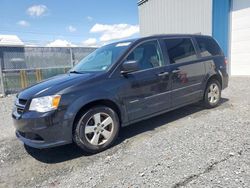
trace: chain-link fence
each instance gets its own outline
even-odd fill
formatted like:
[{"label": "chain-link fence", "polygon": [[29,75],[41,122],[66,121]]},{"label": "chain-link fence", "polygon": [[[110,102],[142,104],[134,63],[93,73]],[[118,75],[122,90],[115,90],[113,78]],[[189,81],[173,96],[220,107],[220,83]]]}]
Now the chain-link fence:
[{"label": "chain-link fence", "polygon": [[66,73],[69,69],[80,61],[84,57],[96,49],[94,48],[77,47],[72,48],[44,47],[0,47],[0,93],[3,95],[15,93],[28,86],[36,83],[53,76],[60,74]]}]

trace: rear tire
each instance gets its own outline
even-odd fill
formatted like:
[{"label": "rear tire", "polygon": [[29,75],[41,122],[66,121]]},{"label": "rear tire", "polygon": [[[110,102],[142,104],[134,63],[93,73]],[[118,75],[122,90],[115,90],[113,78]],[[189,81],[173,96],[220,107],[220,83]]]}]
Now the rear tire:
[{"label": "rear tire", "polygon": [[90,109],[82,114],[81,115],[79,119],[76,123],[75,128],[73,133],[73,137],[74,141],[80,148],[89,153],[97,153],[102,151],[108,148],[113,144],[116,139],[118,135],[120,126],[119,119],[116,112],[112,109],[108,107],[104,106],[95,106]]},{"label": "rear tire", "polygon": [[204,99],[205,100],[203,100],[206,107],[209,108],[213,108],[217,106],[218,106],[219,103],[221,98],[221,85],[218,80],[214,79],[213,79],[208,82],[205,92]]}]

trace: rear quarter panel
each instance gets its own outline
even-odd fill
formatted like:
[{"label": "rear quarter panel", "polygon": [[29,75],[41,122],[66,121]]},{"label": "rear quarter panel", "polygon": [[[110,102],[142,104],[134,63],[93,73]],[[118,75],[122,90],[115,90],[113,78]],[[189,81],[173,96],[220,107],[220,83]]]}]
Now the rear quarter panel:
[{"label": "rear quarter panel", "polygon": [[[225,89],[228,85],[228,78],[227,67],[225,63],[225,57],[222,55],[218,56],[216,56],[203,59],[206,72],[206,79],[205,77],[206,82],[206,84],[209,79],[209,78],[215,75],[218,75],[220,78],[222,82],[222,89]],[[205,84],[204,88],[204,90],[206,86]]]}]

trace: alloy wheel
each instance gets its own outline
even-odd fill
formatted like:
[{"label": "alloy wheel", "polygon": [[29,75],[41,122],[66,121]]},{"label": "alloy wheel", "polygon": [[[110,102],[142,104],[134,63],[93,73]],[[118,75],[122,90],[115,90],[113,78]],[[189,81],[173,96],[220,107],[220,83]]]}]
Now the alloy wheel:
[{"label": "alloy wheel", "polygon": [[107,142],[112,135],[114,127],[114,124],[113,120],[108,114],[104,113],[96,113],[88,120],[86,125],[85,128],[85,137],[90,144],[95,145],[101,145]]},{"label": "alloy wheel", "polygon": [[208,99],[209,103],[214,104],[218,102],[220,98],[220,90],[218,85],[214,83],[210,85],[208,93]]}]

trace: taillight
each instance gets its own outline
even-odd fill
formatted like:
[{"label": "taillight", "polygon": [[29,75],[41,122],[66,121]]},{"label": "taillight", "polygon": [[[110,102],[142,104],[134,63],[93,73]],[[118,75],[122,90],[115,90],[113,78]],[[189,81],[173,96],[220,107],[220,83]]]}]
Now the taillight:
[{"label": "taillight", "polygon": [[224,64],[227,65],[228,63],[227,58],[224,59]]}]

